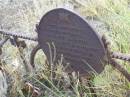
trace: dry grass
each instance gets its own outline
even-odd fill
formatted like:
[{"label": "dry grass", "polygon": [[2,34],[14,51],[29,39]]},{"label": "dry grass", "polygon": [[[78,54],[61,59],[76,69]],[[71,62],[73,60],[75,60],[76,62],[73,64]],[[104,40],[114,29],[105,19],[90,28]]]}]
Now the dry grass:
[{"label": "dry grass", "polygon": [[[38,0],[40,1],[34,0],[13,0],[9,2],[4,1],[0,1],[0,28],[3,29],[15,32],[19,32],[30,35],[36,35],[35,28],[35,24],[39,21],[43,14],[51,9],[58,7],[63,7],[72,8],[83,16],[87,18],[92,17],[89,21],[95,24],[95,18],[98,22],[102,22],[101,26],[97,24],[99,27],[95,26],[95,28],[98,32],[102,34],[106,34],[111,40],[112,44],[112,49],[118,51],[116,50],[126,53],[130,53],[130,39],[129,41],[130,33],[130,16],[129,1],[127,0],[70,0]],[[79,81],[79,76],[74,73],[71,75],[71,80],[66,72],[64,72],[64,68],[62,63],[62,59],[59,59],[59,63],[57,63],[53,71],[50,66],[44,63],[43,58],[45,59],[44,55],[41,55],[40,51],[36,58],[37,70],[32,74],[26,74],[24,67],[24,65],[21,60],[19,55],[18,48],[14,47],[8,42],[3,48],[3,55],[1,56],[4,67],[8,73],[9,77],[7,80],[9,80],[9,97],[30,97],[28,93],[23,93],[22,90],[24,82],[28,81],[40,88],[42,91],[42,97],[80,97],[81,92],[84,97],[92,97],[89,87],[86,85],[82,85]],[[130,89],[130,85],[126,79],[117,71],[110,66],[106,66],[105,70],[99,75],[94,78],[93,84],[95,85],[95,89],[98,97],[125,97],[126,91]],[[28,47],[24,50],[25,54],[25,58],[28,62],[30,52],[36,43],[31,42],[27,40]],[[121,62],[126,69],[130,72],[130,67],[128,63]],[[52,77],[51,73],[52,75],[53,72],[56,76]],[[69,87],[70,86],[73,88],[69,89]],[[105,28],[106,30],[101,30]]]}]

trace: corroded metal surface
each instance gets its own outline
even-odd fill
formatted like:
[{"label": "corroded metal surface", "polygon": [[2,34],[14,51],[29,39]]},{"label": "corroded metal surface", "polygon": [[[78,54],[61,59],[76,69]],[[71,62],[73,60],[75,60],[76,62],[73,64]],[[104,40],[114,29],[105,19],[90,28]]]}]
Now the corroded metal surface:
[{"label": "corroded metal surface", "polygon": [[59,59],[60,59],[62,53],[66,62],[70,63],[70,67],[67,68],[67,69],[78,72],[82,75],[86,75],[90,73],[90,72],[94,72],[101,73],[104,68],[103,60],[105,55],[105,50],[102,41],[99,39],[101,39],[97,34],[85,20],[76,14],[72,12],[62,8],[58,8],[51,11],[44,15],[40,22],[38,28],[37,26],[38,37],[38,41],[42,49],[47,56],[47,57],[50,61],[50,53],[48,44],[50,44],[50,47],[52,51],[52,57],[53,55],[54,50],[52,44],[52,42],[55,46],[57,55],[56,58]]}]

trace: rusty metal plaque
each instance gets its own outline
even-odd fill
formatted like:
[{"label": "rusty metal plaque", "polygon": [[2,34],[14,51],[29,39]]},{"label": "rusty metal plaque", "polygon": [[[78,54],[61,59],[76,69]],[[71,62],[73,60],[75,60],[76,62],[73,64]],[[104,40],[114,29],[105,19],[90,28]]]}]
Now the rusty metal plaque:
[{"label": "rusty metal plaque", "polygon": [[[50,52],[48,43],[49,44],[50,44],[51,51],[54,52],[54,50],[52,44],[54,44],[56,49],[56,58],[59,59],[60,59],[61,55],[63,55],[66,63],[70,63],[70,64],[67,69],[67,70],[79,72],[81,76],[82,75],[87,75],[91,73],[92,72],[100,73],[103,71],[104,67],[103,61],[104,59],[105,54],[105,50],[102,42],[101,39],[88,23],[81,17],[73,12],[63,8],[59,8],[52,10],[45,14],[42,18],[38,26],[37,27],[38,37],[38,41],[42,49],[46,55],[49,60],[50,58]],[[52,54],[53,57],[53,53],[52,53]]]}]

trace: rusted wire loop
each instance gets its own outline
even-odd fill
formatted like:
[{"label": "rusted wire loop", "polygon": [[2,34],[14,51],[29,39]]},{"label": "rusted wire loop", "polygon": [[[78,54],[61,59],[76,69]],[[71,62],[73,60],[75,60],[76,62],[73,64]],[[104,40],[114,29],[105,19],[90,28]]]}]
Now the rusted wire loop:
[{"label": "rusted wire loop", "polygon": [[41,49],[39,44],[35,46],[31,53],[30,58],[30,63],[33,68],[35,68],[35,66],[34,62],[35,56],[37,52],[37,51]]},{"label": "rusted wire loop", "polygon": [[126,72],[128,71],[124,69],[121,65],[121,64],[118,63],[115,59],[111,59],[110,62],[111,65],[118,70],[125,76],[128,81],[130,81],[130,73]]},{"label": "rusted wire loop", "polygon": [[[122,54],[123,53],[113,52],[111,51],[111,49],[110,49],[110,45],[109,45],[110,43],[108,43],[107,38],[105,36],[102,37],[102,41],[103,41],[105,49],[107,50],[108,63],[110,63],[112,66],[118,70],[125,76],[126,79],[129,81],[130,81],[130,74],[127,72],[127,70],[126,70],[121,66],[121,64],[116,61],[116,59],[122,59],[123,60],[129,61],[130,55]],[[115,58],[117,58],[115,59]]]},{"label": "rusted wire loop", "polygon": [[13,32],[0,31],[0,35],[1,34],[8,36],[18,37],[19,38],[26,39],[34,41],[37,41],[39,39],[36,37],[31,37],[30,35],[30,37],[26,35],[21,34],[16,32],[14,33],[15,32],[11,33]]},{"label": "rusted wire loop", "polygon": [[102,38],[103,44],[104,42],[104,46],[106,49],[106,51],[107,49],[109,54],[107,55],[112,58],[120,59],[126,61],[130,61],[130,54],[126,54],[118,52],[112,52],[110,49],[110,43],[105,35],[103,35]]},{"label": "rusted wire loop", "polygon": [[122,60],[129,61],[130,63],[130,54],[126,54],[117,52],[112,52],[111,55],[112,58],[121,59]]}]

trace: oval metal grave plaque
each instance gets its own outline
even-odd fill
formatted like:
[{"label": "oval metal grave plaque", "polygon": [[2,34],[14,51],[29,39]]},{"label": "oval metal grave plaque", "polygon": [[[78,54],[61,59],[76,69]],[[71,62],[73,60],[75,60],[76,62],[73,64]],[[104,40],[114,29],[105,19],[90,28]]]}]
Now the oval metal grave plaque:
[{"label": "oval metal grave plaque", "polygon": [[101,40],[97,34],[90,26],[85,20],[75,13],[63,8],[58,8],[48,12],[48,13],[43,16],[37,28],[38,34],[38,41],[42,49],[47,56],[48,59],[50,59],[50,54],[48,44],[48,42],[51,46],[53,52],[54,48],[53,50],[52,45],[53,42],[56,48],[56,54],[57,54],[56,58],[60,59],[60,55],[63,54],[65,61],[69,63],[72,71],[75,71],[80,73],[80,75],[87,75],[91,72],[97,71],[95,72],[99,73],[102,72],[103,68],[104,69],[103,59],[105,55],[105,50],[103,46],[103,44]]}]

